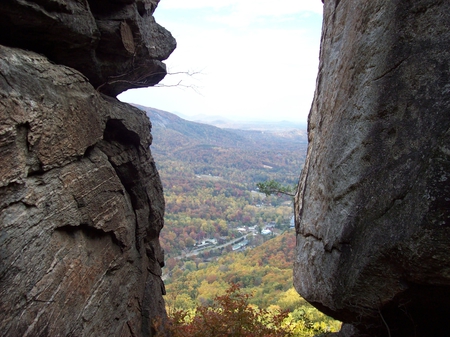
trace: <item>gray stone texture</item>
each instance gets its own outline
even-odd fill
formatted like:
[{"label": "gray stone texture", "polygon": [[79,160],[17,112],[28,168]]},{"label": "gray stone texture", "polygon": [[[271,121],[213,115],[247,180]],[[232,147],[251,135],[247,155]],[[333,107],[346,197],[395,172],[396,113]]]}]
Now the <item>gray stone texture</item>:
[{"label": "gray stone texture", "polygon": [[156,23],[152,14],[160,0],[2,0],[0,6],[1,19],[0,24],[0,44],[32,50],[44,54],[54,62],[72,67],[84,74],[95,88],[104,93],[114,96],[130,88],[148,87],[157,83],[166,75],[166,68],[163,62],[176,47],[176,42],[168,31]]},{"label": "gray stone texture", "polygon": [[161,277],[164,255],[159,243],[159,233],[163,226],[164,204],[162,185],[149,148],[151,143],[150,122],[144,113],[115,99],[115,95],[129,88],[154,85],[167,74],[163,62],[175,48],[175,41],[168,31],[156,24],[152,15],[159,0],[5,0],[0,5],[0,159],[0,336],[119,336],[148,337],[156,334],[155,326],[166,321],[163,295],[165,291]]},{"label": "gray stone texture", "polygon": [[163,225],[164,203],[161,183],[149,148],[151,141],[149,120],[143,112],[97,92],[82,74],[71,68],[51,63],[45,56],[24,50],[0,46],[0,320],[0,335],[8,336],[152,336],[152,323],[165,317],[163,295],[164,287],[160,277],[164,258],[159,242],[159,233]]},{"label": "gray stone texture", "polygon": [[450,101],[450,2],[423,0],[412,1],[388,0],[355,1],[325,0],[319,71],[314,99],[309,118],[309,145],[306,163],[300,180],[295,209],[296,215],[297,247],[294,275],[295,286],[301,295],[324,312],[353,325],[353,336],[448,336],[446,324],[450,310]]}]

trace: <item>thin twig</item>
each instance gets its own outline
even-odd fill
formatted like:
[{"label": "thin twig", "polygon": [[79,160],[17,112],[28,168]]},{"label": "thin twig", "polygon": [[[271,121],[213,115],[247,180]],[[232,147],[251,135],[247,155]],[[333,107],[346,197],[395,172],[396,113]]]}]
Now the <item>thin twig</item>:
[{"label": "thin twig", "polygon": [[391,334],[390,329],[381,312],[379,308],[378,310],[379,314],[387,330],[388,334],[389,337],[391,337]]}]

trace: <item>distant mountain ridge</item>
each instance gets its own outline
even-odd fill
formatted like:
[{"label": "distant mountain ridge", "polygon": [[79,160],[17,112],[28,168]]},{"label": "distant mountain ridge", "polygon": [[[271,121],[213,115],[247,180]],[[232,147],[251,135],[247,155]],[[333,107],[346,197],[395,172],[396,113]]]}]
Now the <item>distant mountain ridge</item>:
[{"label": "distant mountain ridge", "polygon": [[249,130],[262,130],[260,131],[269,130],[273,131],[278,129],[279,131],[286,130],[298,129],[300,130],[307,129],[307,125],[305,124],[288,121],[239,121],[229,120],[225,118],[216,116],[215,118],[207,116],[198,118],[194,117],[187,119],[197,122],[204,123],[216,126],[220,128],[232,129]]},{"label": "distant mountain ridge", "polygon": [[[265,123],[258,124],[260,129],[248,129],[244,130],[231,128],[222,128],[207,124],[196,122],[186,120],[172,113],[157,109],[134,104],[138,108],[146,112],[152,123],[152,133],[155,139],[154,146],[157,147],[164,144],[170,145],[172,149],[176,149],[184,147],[188,145],[205,145],[225,147],[237,147],[241,149],[253,150],[258,149],[279,149],[281,143],[284,150],[297,150],[298,146],[307,144],[307,133],[306,129],[280,129],[279,125],[263,124]],[[266,125],[265,129],[262,125]]]},{"label": "distant mountain ridge", "polygon": [[211,145],[232,146],[238,146],[240,142],[245,141],[245,139],[238,135],[211,125],[188,121],[174,114],[162,110],[138,105],[133,105],[146,112],[152,123],[152,134],[157,139],[159,135],[162,138],[175,137],[180,143],[181,146],[187,142],[206,142]]}]

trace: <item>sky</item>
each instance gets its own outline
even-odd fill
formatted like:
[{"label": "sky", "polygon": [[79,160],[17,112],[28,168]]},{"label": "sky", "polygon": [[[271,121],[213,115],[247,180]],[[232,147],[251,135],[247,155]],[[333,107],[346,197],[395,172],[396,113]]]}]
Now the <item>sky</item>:
[{"label": "sky", "polygon": [[163,81],[156,87],[129,90],[118,97],[122,101],[138,104],[188,116],[205,115],[220,116],[233,120],[288,121],[299,123],[306,123],[314,92],[317,72],[322,19],[322,1],[315,0],[161,0],[154,14],[156,21],[171,32],[177,41],[177,48],[165,62],[169,73]]}]

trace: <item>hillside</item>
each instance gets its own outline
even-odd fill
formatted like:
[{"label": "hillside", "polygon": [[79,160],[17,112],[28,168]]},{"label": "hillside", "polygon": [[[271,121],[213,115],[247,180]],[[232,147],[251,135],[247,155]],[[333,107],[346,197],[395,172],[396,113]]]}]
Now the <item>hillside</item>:
[{"label": "hillside", "polygon": [[[267,197],[257,191],[256,183],[272,179],[291,186],[296,185],[304,159],[307,145],[304,130],[247,130],[223,129],[209,125],[188,121],[168,112],[146,107],[137,106],[145,111],[151,120],[153,137],[152,152],[163,183],[166,204],[165,227],[161,234],[161,241],[168,258],[192,253],[197,246],[205,240],[212,239],[227,243],[246,234],[249,228],[261,234],[268,226],[282,230],[288,228],[293,214],[292,199],[288,197]],[[250,243],[254,245],[260,244],[266,240],[265,235],[260,235]],[[227,250],[213,252],[218,256]]]},{"label": "hillside", "polygon": [[219,128],[214,126],[188,121],[181,118],[174,114],[164,111],[152,108],[135,105],[137,107],[146,112],[152,123],[152,133],[155,141],[152,149],[155,151],[166,149],[171,150],[176,150],[181,149],[187,146],[192,146],[204,144],[219,146],[234,147],[246,145],[246,141],[244,137],[239,137],[234,133]]},{"label": "hillside", "polygon": [[268,241],[256,248],[242,252],[228,254],[211,263],[204,263],[197,260],[188,262],[181,268],[177,266],[172,271],[173,276],[167,284],[166,304],[170,315],[177,310],[191,310],[200,305],[210,306],[216,296],[224,294],[230,283],[238,283],[246,293],[250,294],[249,303],[259,308],[266,308],[284,310],[289,312],[289,321],[293,329],[293,336],[316,336],[320,334],[339,330],[341,323],[326,316],[313,307],[297,294],[292,285],[293,281],[292,269],[295,247],[295,236],[292,229]]},{"label": "hillside", "polygon": [[152,131],[153,139],[152,152],[164,176],[164,163],[171,161],[179,161],[188,165],[187,170],[193,174],[218,176],[235,182],[246,183],[256,183],[264,180],[276,178],[287,184],[295,184],[297,180],[306,154],[307,140],[306,130],[292,129],[281,130],[277,128],[264,130],[251,130],[223,129],[210,125],[187,121],[171,113],[152,108],[135,105],[147,113],[152,123]]},{"label": "hillside", "polygon": [[292,274],[295,245],[295,234],[291,227],[293,212],[292,198],[285,196],[267,196],[257,191],[256,183],[271,179],[290,185],[296,185],[305,156],[307,143],[304,130],[289,129],[255,130],[223,129],[210,125],[188,121],[165,111],[139,106],[151,118],[153,139],[152,150],[163,184],[166,203],[165,226],[161,233],[161,243],[165,251],[166,261],[163,278],[167,286],[166,302],[169,313],[179,309],[192,310],[198,305],[212,305],[215,296],[222,294],[229,286],[230,282],[239,283],[243,290],[253,294],[250,303],[261,308],[279,308],[290,311],[290,319],[297,324],[296,328],[302,331],[294,336],[311,336],[317,333],[338,329],[339,323],[331,320],[306,303],[293,288]]}]

